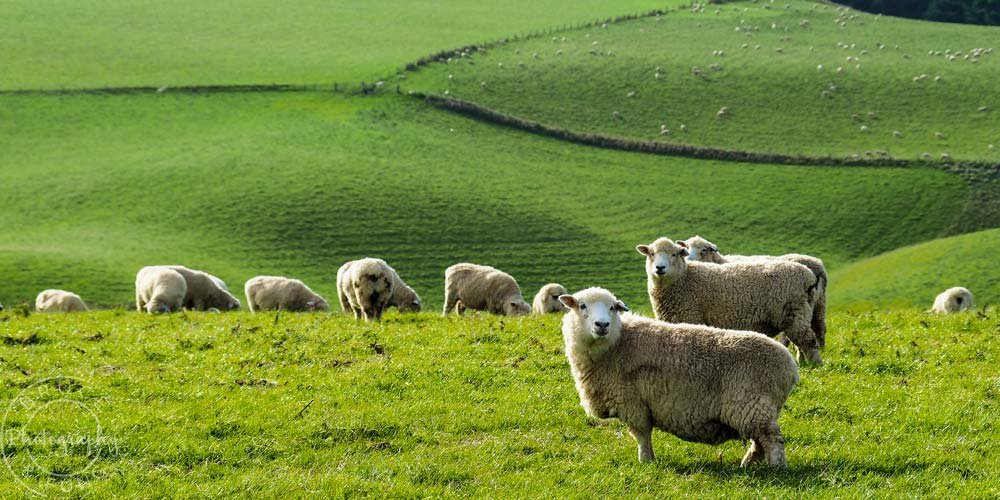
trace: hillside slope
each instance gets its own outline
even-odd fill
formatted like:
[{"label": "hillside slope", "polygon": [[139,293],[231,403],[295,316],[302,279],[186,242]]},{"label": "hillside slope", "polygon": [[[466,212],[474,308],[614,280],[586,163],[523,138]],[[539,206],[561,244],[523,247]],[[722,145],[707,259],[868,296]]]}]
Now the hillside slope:
[{"label": "hillside slope", "polygon": [[662,235],[681,238],[700,233],[741,252],[780,253],[795,250],[821,255],[831,267],[947,234],[959,218],[968,190],[959,177],[934,170],[774,166],[687,160],[582,147],[466,119],[402,97],[350,98],[320,94],[166,94],[149,95],[0,97],[0,226],[5,229],[0,254],[0,303],[28,301],[42,288],[65,286],[95,304],[128,305],[135,271],[143,265],[173,261],[211,270],[240,290],[245,279],[257,274],[288,274],[304,279],[332,300],[336,268],[345,260],[369,255],[387,258],[434,309],[440,305],[444,268],[460,260],[491,264],[515,274],[528,295],[550,280],[575,288],[604,284],[635,304],[646,303],[642,262],[633,246]]},{"label": "hillside slope", "polygon": [[873,307],[886,308],[913,307],[929,309],[938,293],[954,286],[964,286],[973,292],[977,309],[1000,302],[1000,273],[997,268],[996,256],[1000,254],[1000,228],[937,240],[899,249],[850,265],[831,276],[830,296],[834,298],[834,306],[854,310],[865,310]]},{"label": "hillside slope", "polygon": [[898,158],[943,157],[1000,163],[1000,92],[994,84],[1000,77],[1000,56],[991,52],[1000,40],[1000,28],[940,24],[874,16],[805,0],[777,2],[732,2],[698,11],[674,10],[662,16],[574,30],[508,43],[408,73],[404,88],[476,102],[491,109],[572,131],[731,149],[798,155],[875,158],[885,154]]}]

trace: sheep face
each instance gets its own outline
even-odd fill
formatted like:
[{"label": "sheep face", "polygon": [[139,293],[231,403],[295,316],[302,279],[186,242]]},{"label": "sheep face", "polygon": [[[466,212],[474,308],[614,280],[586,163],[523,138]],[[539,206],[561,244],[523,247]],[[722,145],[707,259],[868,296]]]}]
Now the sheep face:
[{"label": "sheep face", "polygon": [[621,334],[621,325],[620,314],[630,309],[607,290],[600,288],[588,288],[573,295],[565,294],[559,297],[560,302],[568,308],[564,321],[564,331],[567,325],[575,335],[575,343],[579,345],[588,345],[599,339],[604,339],[612,345]]},{"label": "sheep face", "polygon": [[400,313],[413,312],[420,312],[422,307],[421,302],[419,298],[414,297],[412,300],[405,301],[398,306],[398,310]]},{"label": "sheep face", "polygon": [[0,311],[1,313],[4,309],[2,304],[0,304]]},{"label": "sheep face", "polygon": [[328,304],[325,300],[320,298],[316,298],[306,302],[305,307],[306,311],[314,312],[317,311],[328,311],[329,307]]},{"label": "sheep face", "polygon": [[692,261],[709,262],[719,264],[723,263],[723,259],[715,245],[709,241],[699,236],[695,236],[685,241],[689,252],[688,260]]},{"label": "sheep face", "polygon": [[674,242],[666,237],[662,237],[648,245],[639,245],[635,248],[639,253],[646,256],[646,271],[649,278],[657,281],[683,274],[687,268],[686,258],[690,255],[684,241]]},{"label": "sheep face", "polygon": [[167,304],[154,300],[146,304],[146,309],[148,313],[153,314],[170,313],[171,311],[170,307]]},{"label": "sheep face", "polygon": [[526,315],[531,312],[531,307],[521,296],[514,296],[509,298],[504,304],[504,311],[507,316],[517,316]]}]

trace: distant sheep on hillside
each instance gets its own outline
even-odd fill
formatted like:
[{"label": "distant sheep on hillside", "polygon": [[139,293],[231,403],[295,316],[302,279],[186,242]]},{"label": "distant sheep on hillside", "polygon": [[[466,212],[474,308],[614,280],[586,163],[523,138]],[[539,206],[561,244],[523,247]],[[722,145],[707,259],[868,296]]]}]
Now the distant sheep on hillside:
[{"label": "distant sheep on hillside", "polygon": [[79,295],[74,293],[62,290],[49,289],[41,292],[37,295],[35,304],[37,312],[86,312],[88,309]]},{"label": "distant sheep on hillside", "polygon": [[973,297],[970,291],[963,287],[953,287],[939,294],[935,299],[931,312],[939,314],[948,314],[967,310],[973,308]]},{"label": "distant sheep on hillside", "polygon": [[[512,276],[492,267],[466,263],[460,263],[449,267],[445,273],[445,302],[443,312],[446,316],[460,301],[464,308],[514,316],[531,313],[531,307],[523,298],[520,288]],[[465,309],[459,309],[460,313]]]},{"label": "distant sheep on hillside", "polygon": [[137,274],[135,284],[136,290],[136,308],[138,312],[159,313],[167,313],[180,311],[183,307],[185,297],[187,290],[187,283],[183,276],[178,272],[165,266],[150,266],[142,268]]},{"label": "distant sheep on hillside", "polygon": [[559,297],[568,293],[567,289],[561,285],[556,283],[550,283],[543,286],[535,296],[532,305],[532,312],[535,314],[558,313],[567,311],[566,307],[560,302]]},{"label": "distant sheep on hillside", "polygon": [[251,312],[270,310],[303,311],[307,312],[318,311],[327,311],[329,307],[326,300],[314,292],[300,280],[274,276],[257,276],[247,281],[244,288],[248,307]]},{"label": "distant sheep on hillside", "polygon": [[384,260],[375,258],[365,258],[345,263],[337,272],[337,285],[341,307],[345,311],[352,311],[356,319],[363,319],[367,321],[379,321],[390,304],[396,282],[394,278],[395,272]]}]

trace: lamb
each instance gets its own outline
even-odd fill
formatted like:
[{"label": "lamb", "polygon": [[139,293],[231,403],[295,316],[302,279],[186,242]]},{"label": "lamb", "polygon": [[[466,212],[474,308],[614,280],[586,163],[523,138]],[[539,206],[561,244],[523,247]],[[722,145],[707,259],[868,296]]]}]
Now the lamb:
[{"label": "lamb", "polygon": [[567,289],[561,285],[556,283],[550,283],[543,286],[535,296],[532,305],[532,313],[537,314],[542,314],[563,312],[568,311],[559,300],[559,296],[564,295],[568,293]]},{"label": "lamb", "polygon": [[527,314],[531,311],[531,306],[524,300],[520,289],[514,278],[508,274],[491,267],[467,263],[460,263],[447,268],[445,274],[445,302],[443,314],[447,315],[456,305],[458,301],[462,302],[463,308],[459,310],[460,315],[465,309],[482,310],[497,314],[515,316]]},{"label": "lamb", "polygon": [[799,348],[799,361],[808,360],[818,364],[822,362],[815,333],[810,329],[817,284],[817,279],[809,269],[798,263],[778,259],[730,263],[720,265],[686,260],[689,254],[685,241],[674,242],[667,238],[660,238],[648,245],[637,245],[636,250],[646,257],[647,288],[657,319],[672,322],[703,324],[716,327],[756,331],[772,337],[782,332]]},{"label": "lamb", "polygon": [[327,311],[330,307],[325,299],[314,292],[300,280],[274,276],[257,276],[247,281],[244,288],[248,303],[248,307],[251,312],[270,310],[303,311],[309,312],[320,311]]},{"label": "lamb", "polygon": [[823,261],[818,258],[801,254],[788,254],[777,256],[763,256],[721,255],[715,245],[709,241],[699,236],[695,236],[685,241],[690,253],[688,260],[721,264],[733,262],[740,262],[764,259],[781,259],[799,263],[808,268],[814,275],[817,283],[811,326],[820,348],[825,348],[826,323],[825,319],[827,306],[826,301],[826,290],[828,282],[828,276]]},{"label": "lamb", "polygon": [[379,321],[385,310],[389,307],[391,299],[395,292],[394,287],[395,281],[393,277],[395,272],[384,260],[373,258],[365,258],[345,263],[338,271],[337,278],[337,284],[341,308],[345,311],[352,311],[356,319],[363,319],[367,321]]},{"label": "lamb", "polygon": [[140,269],[136,277],[136,308],[138,312],[157,313],[167,313],[179,311],[183,306],[187,290],[187,283],[183,276],[177,271],[164,266],[148,266]]},{"label": "lamb", "polygon": [[191,269],[181,265],[172,265],[167,267],[176,271],[184,277],[187,286],[183,306],[189,310],[206,311],[212,308],[216,308],[222,311],[235,310],[240,307],[240,301],[216,282],[220,280],[205,272]]},{"label": "lamb", "polygon": [[651,440],[653,426],[686,441],[717,444],[734,439],[750,440],[750,447],[741,462],[741,468],[761,460],[772,466],[787,467],[783,436],[777,423],[782,407],[799,378],[798,367],[787,349],[762,334],[686,324],[672,324],[630,314],[627,306],[605,289],[590,288],[573,295],[561,295],[560,300],[570,309],[563,319],[562,332],[567,356],[581,404],[589,416],[599,418],[617,418],[625,423],[637,443],[639,461],[649,462],[655,459]]},{"label": "lamb", "polygon": [[41,292],[37,295],[35,304],[37,312],[85,312],[89,310],[79,295],[63,290],[49,289]]},{"label": "lamb", "polygon": [[970,291],[963,287],[953,287],[943,292],[936,297],[932,308],[930,312],[941,314],[948,314],[967,310],[973,308],[973,297]]},{"label": "lamb", "polygon": [[402,280],[396,271],[390,267],[392,271],[393,285],[393,293],[390,298],[389,305],[397,308],[400,313],[415,312],[420,312],[422,308],[422,303],[420,298],[416,292]]}]

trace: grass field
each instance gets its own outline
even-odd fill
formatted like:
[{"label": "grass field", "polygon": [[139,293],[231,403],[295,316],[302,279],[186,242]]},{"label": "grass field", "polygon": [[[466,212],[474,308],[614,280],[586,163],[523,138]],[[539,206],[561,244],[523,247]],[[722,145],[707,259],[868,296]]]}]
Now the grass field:
[{"label": "grass field", "polygon": [[411,2],[397,0],[351,1],[296,0],[279,6],[263,0],[202,2],[182,0],[167,3],[102,0],[93,2],[13,0],[4,3],[4,14],[0,19],[0,53],[5,54],[0,89],[70,88],[212,84],[325,83],[341,82],[359,86],[362,79],[371,82],[409,61],[446,48],[627,13],[635,13],[682,2],[675,0],[620,0],[616,2],[551,0],[541,2],[521,0],[485,3],[454,0]]},{"label": "grass field", "polygon": [[[718,447],[687,443],[659,432],[653,438],[658,460],[650,466],[637,463],[634,442],[619,422],[588,420],[579,404],[562,348],[558,317],[511,319],[391,315],[382,325],[361,325],[340,315],[190,314],[156,317],[108,312],[69,316],[0,314],[1,398],[8,410],[3,421],[8,474],[0,484],[0,497],[25,495],[25,487],[52,496],[266,496],[493,496],[516,497],[638,496],[789,497],[851,498],[864,496],[984,498],[1000,495],[995,473],[1000,463],[1000,441],[995,420],[1000,389],[997,312],[936,318],[913,310],[889,313],[832,316],[826,366],[802,369],[801,382],[789,399],[780,421],[787,445],[790,470],[737,469],[744,445],[734,441]],[[64,475],[53,481],[45,472]]]},{"label": "grass field", "polygon": [[[956,158],[1000,162],[1000,134],[1000,97],[992,83],[1000,77],[1000,56],[988,55],[963,59],[972,48],[990,48],[1000,40],[1000,28],[927,23],[858,13],[841,28],[835,7],[802,0],[780,3],[735,2],[696,13],[683,9],[662,16],[575,30],[502,45],[466,59],[432,65],[407,75],[406,88],[469,100],[503,112],[569,130],[731,149],[813,156],[866,157],[881,150],[898,158],[915,159],[926,153],[937,159],[945,152]],[[956,61],[928,55],[929,51],[961,51]],[[729,109],[725,119],[715,116],[723,106]],[[914,78],[926,74],[928,79],[915,83]],[[661,136],[662,125],[671,132]]]},{"label": "grass field", "polygon": [[977,308],[1000,302],[1000,277],[984,263],[984,257],[989,260],[1000,252],[1000,230],[988,230],[929,242],[903,248],[850,265],[832,276],[830,294],[838,297],[839,305],[854,310],[865,310],[875,307],[889,308],[920,307],[929,309],[937,293],[953,286],[963,286],[973,291]]},{"label": "grass field", "polygon": [[143,264],[177,262],[212,271],[241,292],[243,281],[257,274],[286,274],[299,277],[333,300],[336,269],[346,260],[372,254],[388,259],[434,309],[442,304],[444,268],[463,260],[492,264],[515,274],[529,295],[551,280],[576,289],[599,283],[616,288],[629,301],[645,298],[642,260],[633,247],[662,235],[683,239],[698,232],[737,253],[785,253],[790,247],[820,255],[831,267],[951,233],[962,212],[967,189],[959,178],[936,170],[773,166],[700,161],[596,150],[471,121],[401,97],[349,98],[320,94],[229,94],[198,96],[164,94],[134,96],[0,97],[1,198],[8,208],[0,212],[5,238],[0,244],[0,302],[32,301],[35,293],[49,287],[74,289],[93,305],[126,305],[133,301],[134,274]]}]

